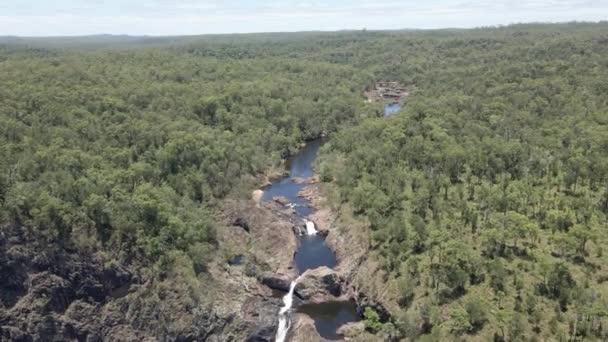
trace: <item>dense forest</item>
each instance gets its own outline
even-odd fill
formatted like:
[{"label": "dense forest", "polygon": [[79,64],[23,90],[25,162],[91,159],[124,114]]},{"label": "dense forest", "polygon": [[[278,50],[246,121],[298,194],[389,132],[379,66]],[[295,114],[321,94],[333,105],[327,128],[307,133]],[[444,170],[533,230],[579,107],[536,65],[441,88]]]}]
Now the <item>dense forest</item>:
[{"label": "dense forest", "polygon": [[480,340],[605,340],[608,335],[608,259],[605,250],[608,240],[608,136],[608,44],[605,26],[577,30],[573,27],[525,29],[480,30],[447,38],[397,38],[389,48],[394,57],[403,61],[393,76],[416,84],[417,90],[400,113],[390,118],[367,120],[352,128],[343,130],[332,138],[320,167],[324,181],[332,183],[335,204],[348,204],[353,215],[369,220],[372,249],[380,263],[379,272],[390,289],[389,297],[399,305],[389,323],[375,327],[387,336],[440,340],[467,339],[477,336]]},{"label": "dense forest", "polygon": [[112,52],[50,51],[16,52],[5,57],[0,66],[0,78],[2,83],[1,132],[2,141],[0,191],[3,221],[26,226],[41,232],[51,241],[76,247],[120,251],[115,257],[157,262],[173,250],[190,255],[196,263],[202,263],[214,244],[214,227],[211,212],[218,199],[253,186],[247,178],[275,166],[303,141],[335,130],[338,125],[365,115],[355,104],[360,94],[354,68],[327,63],[267,58],[238,60],[199,56],[196,51],[143,49]]},{"label": "dense forest", "polygon": [[[145,41],[98,38],[10,41],[0,47],[0,271],[2,280],[0,326],[19,326],[37,339],[82,339],[98,336],[105,340],[145,339],[148,335],[131,336],[119,331],[98,332],[116,325],[99,321],[97,326],[74,329],[66,311],[85,312],[77,305],[113,305],[112,295],[122,288],[140,286],[141,303],[129,296],[121,299],[131,310],[114,305],[109,312],[128,313],[129,332],[148,331],[164,339],[205,339],[208,334],[227,334],[215,327],[213,310],[199,307],[215,305],[208,288],[223,290],[208,272],[209,263],[224,264],[229,249],[220,242],[221,229],[229,231],[220,218],[223,201],[228,198],[245,198],[263,182],[264,176],[282,168],[282,159],[297,150],[307,140],[335,131],[339,125],[352,124],[371,113],[359,107],[361,76],[353,66],[286,56],[290,48],[274,48],[273,37],[253,44],[228,36],[218,44],[203,37],[196,45],[183,38],[177,46],[162,39],[149,43]],[[167,292],[177,291],[182,301],[165,309]],[[9,328],[0,328],[0,339],[17,339]],[[188,324],[184,316],[199,320],[199,324]],[[238,51],[250,51],[254,55],[244,56]],[[45,301],[51,295],[60,303]],[[28,303],[30,293],[37,301]]]},{"label": "dense forest", "polygon": [[[608,336],[608,204],[608,28],[606,24],[527,25],[463,30],[273,34],[158,38],[6,39],[0,40],[0,224],[4,231],[16,229],[22,234],[73,253],[98,254],[106,264],[119,264],[137,271],[142,282],[161,282],[168,277],[186,277],[193,289],[207,281],[207,265],[223,256],[218,234],[221,205],[227,198],[247,198],[268,172],[282,168],[281,161],[308,140],[329,134],[317,168],[332,207],[368,225],[362,233],[370,236],[370,258],[379,264],[371,278],[380,277],[386,285],[390,316],[379,321],[371,308],[366,311],[369,331],[379,339],[440,340],[604,340]],[[415,89],[399,114],[382,118],[382,104],[364,102],[362,91],[381,79],[394,79]],[[0,308],[8,309],[12,302],[3,294]],[[19,293],[18,278],[6,288]],[[3,264],[0,273],[9,274],[13,266]]]}]

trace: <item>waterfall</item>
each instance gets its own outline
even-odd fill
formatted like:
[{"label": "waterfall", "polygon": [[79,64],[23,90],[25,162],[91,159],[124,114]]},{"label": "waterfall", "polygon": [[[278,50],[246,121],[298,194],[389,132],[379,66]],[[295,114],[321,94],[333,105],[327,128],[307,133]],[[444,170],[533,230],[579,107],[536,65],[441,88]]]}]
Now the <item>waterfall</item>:
[{"label": "waterfall", "polygon": [[317,234],[317,230],[316,230],[314,222],[307,220],[305,220],[306,224],[307,235],[315,235]]},{"label": "waterfall", "polygon": [[292,306],[293,300],[293,294],[296,286],[301,276],[291,282],[290,286],[289,291],[283,298],[284,305],[281,309],[279,313],[279,323],[275,341],[278,342],[284,342],[286,338],[289,329],[291,325],[289,318],[289,312]]}]

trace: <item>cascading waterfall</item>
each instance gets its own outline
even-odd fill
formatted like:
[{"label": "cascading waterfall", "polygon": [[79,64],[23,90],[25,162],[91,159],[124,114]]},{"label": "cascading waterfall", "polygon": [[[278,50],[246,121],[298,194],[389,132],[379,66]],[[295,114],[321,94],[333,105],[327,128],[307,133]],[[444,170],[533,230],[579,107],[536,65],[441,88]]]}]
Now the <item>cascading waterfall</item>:
[{"label": "cascading waterfall", "polygon": [[[293,302],[293,296],[295,288],[302,275],[301,275],[290,283],[290,287],[288,293],[283,297],[283,301],[284,305],[279,312],[279,322],[275,342],[284,342],[291,325],[291,322],[289,318],[289,312],[291,309]],[[312,236],[317,234],[314,222],[308,220],[304,220],[306,225],[306,235]]]},{"label": "cascading waterfall", "polygon": [[314,222],[313,222],[309,220],[305,220],[306,223],[307,235],[315,235],[317,234],[317,230],[316,230]]},{"label": "cascading waterfall", "polygon": [[[291,213],[298,218],[296,233],[300,236],[298,248],[294,256],[294,263],[298,270],[303,273],[310,269],[314,269],[320,266],[334,267],[336,263],[335,254],[325,245],[323,236],[317,231],[315,223],[309,219],[309,215],[315,210],[307,198],[298,196],[306,185],[291,179],[295,177],[306,179],[313,176],[312,164],[316,157],[317,150],[323,141],[317,140],[306,144],[305,148],[296,155],[291,158],[289,175],[273,182],[271,186],[267,188],[262,199],[265,202],[272,201],[275,196],[284,197],[290,202],[284,206],[295,210]],[[283,296],[283,304],[278,313],[278,326],[275,336],[275,341],[282,342],[286,340],[290,330],[294,324],[290,319],[295,292],[295,288],[301,279],[301,276],[293,280],[290,284],[288,293]],[[339,323],[329,323],[336,325],[335,330],[345,322],[340,321]]]},{"label": "cascading waterfall", "polygon": [[293,297],[294,291],[298,281],[300,280],[301,276],[300,276],[291,282],[289,291],[283,298],[284,305],[281,309],[279,313],[279,323],[275,341],[278,342],[284,342],[286,338],[288,332],[291,325],[291,322],[289,318],[289,312],[292,306],[293,302]]}]

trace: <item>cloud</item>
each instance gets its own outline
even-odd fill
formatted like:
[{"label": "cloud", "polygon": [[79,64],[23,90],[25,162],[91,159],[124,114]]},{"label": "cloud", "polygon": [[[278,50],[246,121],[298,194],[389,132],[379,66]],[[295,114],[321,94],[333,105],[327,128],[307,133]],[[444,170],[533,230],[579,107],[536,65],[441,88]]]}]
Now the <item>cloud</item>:
[{"label": "cloud", "polygon": [[151,34],[158,35],[246,32],[357,29],[365,27],[372,29],[464,27],[484,26],[534,21],[608,20],[608,0],[529,0],[525,1],[505,0],[430,0],[422,1],[402,0],[349,0],[320,1],[310,0],[241,0],[237,1],[217,0],[46,0],[13,1],[8,3],[4,0],[0,6],[0,34],[33,35],[71,35],[105,33]]}]

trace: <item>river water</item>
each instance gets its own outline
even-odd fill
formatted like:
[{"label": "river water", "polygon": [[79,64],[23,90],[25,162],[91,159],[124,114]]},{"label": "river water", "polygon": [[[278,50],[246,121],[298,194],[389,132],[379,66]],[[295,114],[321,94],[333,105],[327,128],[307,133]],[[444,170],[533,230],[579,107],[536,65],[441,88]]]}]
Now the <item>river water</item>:
[{"label": "river water", "polygon": [[[306,199],[297,196],[306,184],[295,182],[292,178],[308,178],[313,176],[313,170],[312,166],[322,143],[321,138],[309,142],[299,152],[289,159],[286,165],[289,171],[288,175],[273,182],[265,191],[262,201],[271,201],[274,196],[283,196],[293,205],[299,217],[306,220],[312,212],[310,202]],[[312,304],[303,305],[296,310],[306,314],[314,320],[317,330],[321,336],[327,339],[339,339],[336,330],[345,323],[359,320],[355,305],[349,302],[336,302],[334,303]],[[299,242],[294,261],[299,273],[302,274],[307,270],[323,266],[333,268],[336,264],[335,253],[326,245],[323,237],[315,234],[311,235],[306,234],[298,237]],[[279,330],[277,334],[277,341],[283,341],[291,324],[289,314],[293,301],[293,290],[284,297],[284,306],[279,314]],[[293,280],[294,287],[297,280]]]},{"label": "river water", "polygon": [[401,104],[397,103],[386,103],[384,107],[385,116],[389,116],[394,114],[401,110],[402,107]]}]

